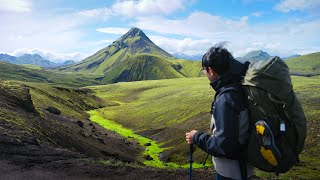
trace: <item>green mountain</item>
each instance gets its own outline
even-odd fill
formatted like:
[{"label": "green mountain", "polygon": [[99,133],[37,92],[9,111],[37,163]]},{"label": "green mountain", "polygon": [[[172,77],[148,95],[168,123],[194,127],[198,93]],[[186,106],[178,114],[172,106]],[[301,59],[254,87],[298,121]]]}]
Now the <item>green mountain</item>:
[{"label": "green mountain", "polygon": [[266,60],[272,57],[273,56],[271,56],[267,53],[263,51],[259,50],[255,51],[252,51],[246,54],[245,56],[236,58],[238,60],[242,62],[248,61],[251,62],[255,62],[263,60]]},{"label": "green mountain", "polygon": [[[91,56],[78,63],[68,66],[57,68],[61,71],[69,71],[83,73],[83,74],[92,73],[100,76],[99,80],[103,83],[112,83],[126,81],[133,81],[154,79],[182,78],[180,77],[194,77],[199,76],[201,66],[200,62],[195,63],[191,61],[182,62],[177,59],[156,45],[138,28],[132,28],[124,35],[107,47],[100,50]],[[193,68],[189,65],[192,64]]]},{"label": "green mountain", "polygon": [[299,57],[291,58],[285,61],[289,67],[291,73],[301,73],[306,74],[304,73],[311,74],[319,74],[320,72],[320,52],[316,52],[318,53],[314,53],[300,56]]}]

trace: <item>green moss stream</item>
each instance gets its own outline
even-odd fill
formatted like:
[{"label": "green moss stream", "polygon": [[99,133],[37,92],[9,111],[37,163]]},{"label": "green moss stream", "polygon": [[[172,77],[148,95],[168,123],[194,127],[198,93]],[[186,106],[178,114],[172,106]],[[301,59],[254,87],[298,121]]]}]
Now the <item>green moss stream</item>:
[{"label": "green moss stream", "polygon": [[[166,168],[170,169],[181,168],[189,168],[189,164],[180,165],[176,163],[172,162],[165,163],[159,160],[160,153],[169,148],[161,148],[157,142],[153,140],[147,138],[134,133],[131,129],[129,129],[122,127],[122,125],[110,120],[103,118],[100,114],[98,110],[92,110],[87,112],[90,114],[90,120],[98,124],[106,129],[116,132],[125,138],[128,139],[128,137],[133,138],[137,141],[142,145],[146,145],[144,144],[149,143],[152,145],[145,147],[148,149],[143,152],[143,156],[149,155],[149,156],[153,158],[153,160],[145,160],[143,163],[148,166],[160,168]],[[198,168],[205,167],[202,165],[197,163],[193,163],[193,168]]]}]

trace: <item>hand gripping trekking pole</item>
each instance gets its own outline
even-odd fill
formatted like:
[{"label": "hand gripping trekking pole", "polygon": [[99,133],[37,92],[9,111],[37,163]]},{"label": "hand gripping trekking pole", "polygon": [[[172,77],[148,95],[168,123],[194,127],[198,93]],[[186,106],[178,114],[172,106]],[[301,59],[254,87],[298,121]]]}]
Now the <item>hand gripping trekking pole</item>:
[{"label": "hand gripping trekking pole", "polygon": [[189,180],[192,180],[192,170],[193,156],[192,158],[193,152],[193,144],[190,144],[190,163],[189,176]]}]

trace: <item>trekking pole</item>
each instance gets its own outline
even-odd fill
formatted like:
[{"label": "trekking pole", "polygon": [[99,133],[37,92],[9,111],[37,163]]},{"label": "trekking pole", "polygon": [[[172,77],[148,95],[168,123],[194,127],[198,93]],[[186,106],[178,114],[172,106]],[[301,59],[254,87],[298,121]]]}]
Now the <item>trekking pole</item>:
[{"label": "trekking pole", "polygon": [[190,144],[190,163],[189,176],[189,180],[192,180],[192,170],[193,156],[192,158],[193,150],[193,144]]}]

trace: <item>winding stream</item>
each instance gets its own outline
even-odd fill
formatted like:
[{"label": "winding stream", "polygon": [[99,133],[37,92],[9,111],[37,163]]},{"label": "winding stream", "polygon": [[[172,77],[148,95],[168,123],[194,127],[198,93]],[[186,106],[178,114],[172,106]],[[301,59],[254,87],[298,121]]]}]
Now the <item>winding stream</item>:
[{"label": "winding stream", "polygon": [[[127,139],[132,138],[133,138],[140,143],[139,144],[143,146],[147,143],[150,143],[151,145],[147,147],[145,151],[143,152],[143,156],[145,156],[149,155],[153,160],[145,160],[143,163],[148,166],[156,167],[161,168],[172,168],[170,169],[179,168],[189,168],[189,164],[181,165],[172,162],[166,163],[160,161],[158,157],[160,156],[161,152],[169,148],[161,148],[157,143],[157,142],[147,138],[134,133],[131,129],[129,129],[122,127],[122,125],[110,120],[103,118],[100,114],[98,110],[92,110],[87,112],[90,116],[90,120],[98,124],[106,129],[116,132],[122,136]],[[203,165],[195,163],[193,163],[193,168],[199,168],[204,167]],[[188,158],[190,157],[185,157]]]}]

